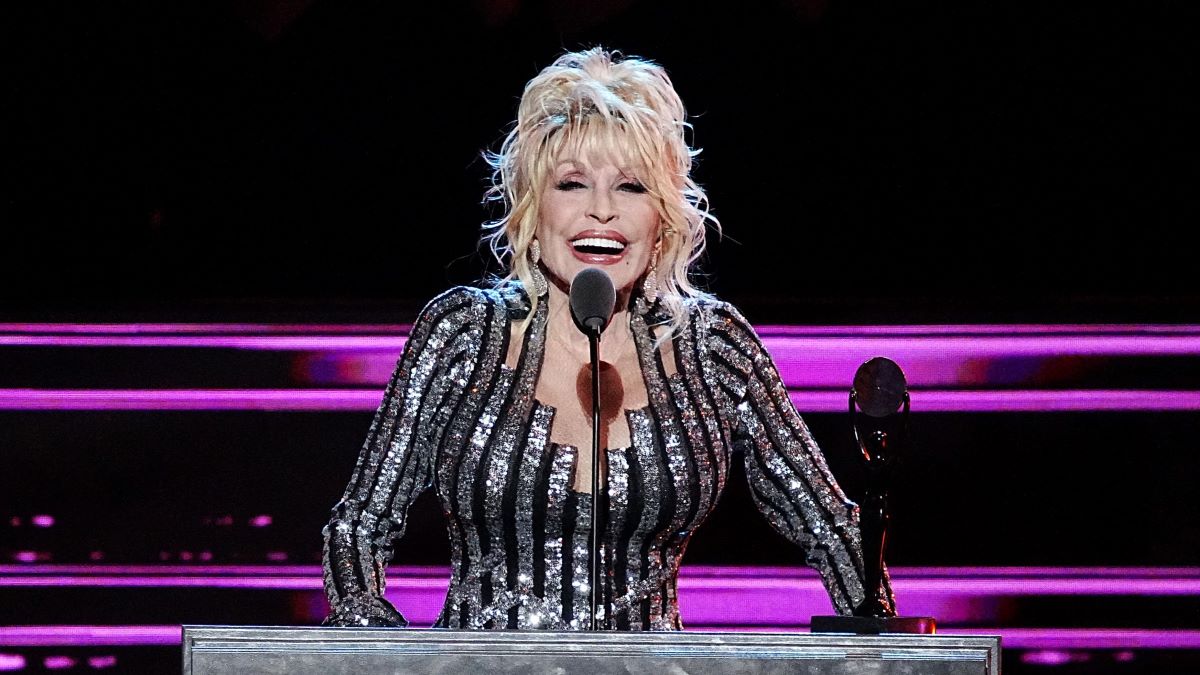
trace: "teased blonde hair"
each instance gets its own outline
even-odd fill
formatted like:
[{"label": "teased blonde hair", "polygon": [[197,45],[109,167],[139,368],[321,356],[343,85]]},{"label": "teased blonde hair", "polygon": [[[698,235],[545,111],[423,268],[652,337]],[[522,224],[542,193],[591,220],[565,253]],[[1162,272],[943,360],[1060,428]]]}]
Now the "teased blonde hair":
[{"label": "teased blonde hair", "polygon": [[[504,216],[484,224],[485,238],[498,262],[508,270],[501,283],[519,279],[526,289],[532,288],[531,267],[527,253],[537,229],[539,199],[559,158],[566,156],[611,158],[619,166],[636,167],[637,175],[655,201],[662,228],[657,273],[660,303],[670,318],[670,334],[676,333],[686,320],[684,304],[688,298],[708,297],[688,280],[688,272],[704,250],[707,223],[720,233],[719,221],[710,214],[705,192],[689,177],[693,159],[700,151],[688,146],[684,106],[664,69],[655,63],[598,48],[565,54],[527,83],[520,102],[516,123],[497,153],[488,153],[485,157],[494,170],[492,184],[485,199],[504,203]],[[536,310],[538,298],[530,298]]]}]

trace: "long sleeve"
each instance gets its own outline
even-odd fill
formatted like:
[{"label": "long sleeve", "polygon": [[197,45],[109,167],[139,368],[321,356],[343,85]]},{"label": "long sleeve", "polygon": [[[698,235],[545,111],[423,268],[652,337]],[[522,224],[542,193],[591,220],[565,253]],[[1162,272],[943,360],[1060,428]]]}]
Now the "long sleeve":
[{"label": "long sleeve", "polygon": [[[806,563],[818,571],[838,614],[848,614],[864,599],[863,566],[858,508],[840,489],[811,433],[796,410],[775,365],[749,323],[733,307],[725,305],[717,310],[712,335],[719,352],[716,358],[736,385],[732,395],[737,397],[735,443],[742,448],[749,483],[756,506],[777,531],[804,550]],[[886,607],[895,607],[886,569],[879,593]]]},{"label": "long sleeve", "polygon": [[425,308],[417,320],[371,424],[350,481],[323,532],[325,540],[323,557],[324,587],[332,610],[324,624],[336,626],[407,626],[407,620],[383,597],[385,589],[385,569],[393,554],[393,545],[404,534],[408,505],[431,481],[433,414],[452,397],[447,382],[458,378],[444,371],[452,342],[461,330],[471,300],[469,293],[457,288],[438,297]]}]

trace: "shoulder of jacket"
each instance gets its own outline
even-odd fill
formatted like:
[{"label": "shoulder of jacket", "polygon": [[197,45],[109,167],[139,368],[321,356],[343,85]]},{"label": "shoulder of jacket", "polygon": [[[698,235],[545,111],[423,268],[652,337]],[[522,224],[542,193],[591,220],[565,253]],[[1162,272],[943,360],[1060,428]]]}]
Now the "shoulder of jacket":
[{"label": "shoulder of jacket", "polygon": [[511,302],[504,292],[500,289],[486,289],[469,286],[455,286],[443,292],[434,298],[421,310],[418,321],[425,320],[439,321],[439,317],[467,308],[477,311],[492,309],[499,309],[507,313]]},{"label": "shoulder of jacket", "polygon": [[428,303],[417,318],[408,335],[409,342],[419,350],[431,348],[446,356],[465,353],[483,354],[488,343],[508,331],[504,325],[497,326],[496,322],[506,323],[510,321],[508,301],[503,293],[496,289],[479,288],[470,286],[456,286],[441,293]]},{"label": "shoulder of jacket", "polygon": [[750,328],[750,324],[735,305],[708,295],[708,297],[689,298],[684,306],[690,320],[708,329],[725,330],[732,328],[743,330]]}]

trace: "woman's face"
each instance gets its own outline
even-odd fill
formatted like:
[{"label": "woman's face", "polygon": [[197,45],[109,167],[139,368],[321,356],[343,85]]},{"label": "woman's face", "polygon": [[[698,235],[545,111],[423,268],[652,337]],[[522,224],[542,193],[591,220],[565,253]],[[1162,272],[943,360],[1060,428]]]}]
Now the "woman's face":
[{"label": "woman's face", "polygon": [[545,267],[557,280],[568,285],[578,272],[588,267],[598,267],[609,274],[618,292],[629,291],[647,269],[659,234],[659,218],[654,199],[634,173],[607,160],[590,162],[588,158],[566,158],[556,165],[541,195],[537,234]]}]

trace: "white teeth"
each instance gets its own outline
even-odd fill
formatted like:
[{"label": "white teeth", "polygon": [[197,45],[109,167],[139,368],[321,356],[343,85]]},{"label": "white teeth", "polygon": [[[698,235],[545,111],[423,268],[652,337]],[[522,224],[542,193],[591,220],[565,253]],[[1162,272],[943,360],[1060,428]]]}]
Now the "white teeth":
[{"label": "white teeth", "polygon": [[624,250],[625,244],[611,239],[601,238],[583,238],[570,242],[576,248],[584,247],[603,248],[619,252]]}]

